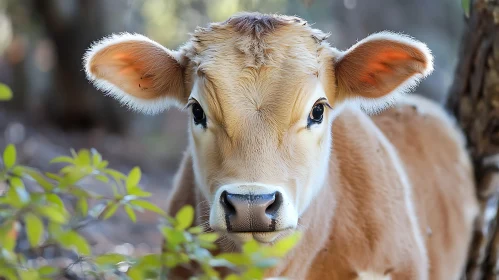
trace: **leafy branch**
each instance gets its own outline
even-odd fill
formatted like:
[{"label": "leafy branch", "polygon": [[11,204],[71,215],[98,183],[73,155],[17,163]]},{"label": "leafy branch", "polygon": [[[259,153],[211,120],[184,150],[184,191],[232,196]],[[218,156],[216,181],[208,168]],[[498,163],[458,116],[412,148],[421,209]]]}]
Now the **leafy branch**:
[{"label": "leafy branch", "polygon": [[[78,264],[85,264],[88,269],[80,270],[80,275],[103,279],[112,275],[121,279],[167,279],[173,270],[180,267],[194,271],[194,279],[262,279],[266,269],[274,266],[293,246],[298,240],[299,234],[290,235],[271,246],[263,246],[254,241],[244,244],[240,253],[225,253],[215,256],[211,253],[217,248],[218,234],[204,232],[200,227],[192,225],[194,220],[194,209],[189,205],[184,206],[174,217],[170,217],[159,207],[147,200],[152,195],[140,187],[141,171],[138,167],[133,168],[127,175],[108,167],[108,162],[94,149],[89,150],[71,151],[71,155],[54,158],[51,163],[66,164],[56,173],[43,173],[30,167],[17,164],[16,148],[12,145],[8,145],[3,152],[0,173],[0,187],[2,183],[7,186],[0,197],[0,276],[9,279],[53,279],[57,277],[68,277],[69,271]],[[113,253],[94,255],[87,239],[79,231],[93,222],[104,222],[115,214],[119,209],[125,211],[132,223],[137,221],[136,212],[152,211],[160,215],[158,229],[166,241],[160,252],[137,257]],[[40,265],[28,260],[43,256],[47,248],[57,248],[77,254],[73,263],[67,267],[59,267],[54,264]],[[103,183],[112,190],[113,195],[108,198],[85,189],[81,184],[90,179],[97,180]],[[23,229],[30,248],[22,251],[19,247]],[[224,268],[231,272],[223,278],[218,268]],[[75,201],[74,207],[69,207],[71,201]]]}]

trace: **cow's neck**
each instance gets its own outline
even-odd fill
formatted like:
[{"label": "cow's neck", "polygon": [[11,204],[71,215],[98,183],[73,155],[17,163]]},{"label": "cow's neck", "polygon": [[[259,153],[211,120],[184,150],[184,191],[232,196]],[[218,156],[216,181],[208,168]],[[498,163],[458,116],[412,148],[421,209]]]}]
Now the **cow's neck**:
[{"label": "cow's neck", "polygon": [[324,184],[305,212],[299,217],[299,229],[302,234],[301,240],[287,256],[280,266],[267,272],[267,276],[286,275],[293,275],[293,279],[305,279],[306,267],[309,267],[314,258],[310,257],[315,255],[324,248],[324,244],[327,243],[332,225],[331,221],[335,212],[336,202],[335,190],[333,186],[337,185],[335,173],[336,167],[336,155],[332,152],[329,171],[324,180]]},{"label": "cow's neck", "polygon": [[[382,155],[383,151],[371,119],[363,113],[356,110],[347,109],[338,116],[333,125],[333,144],[327,177],[323,186],[308,208],[299,220],[303,234],[302,240],[280,266],[269,274],[273,275],[293,275],[293,279],[306,279],[307,275],[301,275],[319,259],[313,259],[317,256],[323,255],[325,251],[338,249],[336,245],[355,240],[368,240],[372,238],[363,234],[379,231],[376,227],[371,228],[369,219],[375,220],[374,225],[379,224],[379,217],[371,214],[375,203],[379,203],[384,195],[382,188],[397,182],[387,182],[383,176],[374,178],[378,173],[382,174],[389,171],[390,165],[382,159],[376,158]],[[356,233],[356,227],[360,224],[367,224],[370,229],[365,232]],[[401,196],[392,189],[390,195]],[[380,164],[371,165],[376,162],[373,158],[378,160]],[[336,269],[339,264],[335,263]]]}]

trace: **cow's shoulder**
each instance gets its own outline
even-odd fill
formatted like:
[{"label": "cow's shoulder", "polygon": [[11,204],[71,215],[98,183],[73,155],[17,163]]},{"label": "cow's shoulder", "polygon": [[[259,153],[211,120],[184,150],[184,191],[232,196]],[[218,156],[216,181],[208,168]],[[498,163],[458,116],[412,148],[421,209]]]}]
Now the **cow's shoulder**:
[{"label": "cow's shoulder", "polygon": [[[346,108],[337,118],[333,124],[333,149],[331,164],[329,188],[334,194],[336,203],[330,225],[329,238],[325,241],[322,251],[316,256],[309,273],[309,279],[318,279],[326,276],[330,279],[362,279],[367,275],[379,275],[380,279],[401,273],[409,279],[425,279],[428,269],[426,249],[414,206],[411,186],[404,167],[400,159],[396,148],[376,125],[371,118],[358,109]],[[326,201],[323,209],[328,208]]]},{"label": "cow's shoulder", "polygon": [[[433,263],[432,278],[438,279],[453,275],[457,276],[464,263],[472,230],[472,224],[478,212],[473,176],[472,166],[465,147],[465,139],[452,117],[437,103],[423,97],[415,95],[408,95],[402,99],[400,103],[380,114],[371,118],[397,150],[400,158],[407,172],[411,185],[421,231],[424,233],[431,265]],[[442,228],[444,220],[446,228]]]}]

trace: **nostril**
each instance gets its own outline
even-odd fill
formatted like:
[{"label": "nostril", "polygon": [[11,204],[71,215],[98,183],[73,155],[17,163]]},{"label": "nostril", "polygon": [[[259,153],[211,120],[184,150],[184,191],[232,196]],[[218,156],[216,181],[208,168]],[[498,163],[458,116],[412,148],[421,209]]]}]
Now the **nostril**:
[{"label": "nostril", "polygon": [[236,210],[234,206],[230,201],[228,198],[228,193],[227,191],[223,191],[220,198],[220,202],[222,205],[227,215],[235,214],[236,212]]},{"label": "nostril", "polygon": [[275,218],[276,214],[282,203],[282,194],[279,192],[274,192],[276,193],[272,194],[273,198],[273,202],[265,209],[265,213],[270,216],[270,217]]}]

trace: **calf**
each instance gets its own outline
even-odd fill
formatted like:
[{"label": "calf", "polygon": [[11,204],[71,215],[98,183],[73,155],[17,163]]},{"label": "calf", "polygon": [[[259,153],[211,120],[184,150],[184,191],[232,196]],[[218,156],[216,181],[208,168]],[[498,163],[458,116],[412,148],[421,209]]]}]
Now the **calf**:
[{"label": "calf", "polygon": [[[242,13],[223,22],[196,29],[189,42],[174,52],[141,35],[131,34],[113,35],[94,44],[85,56],[85,68],[88,78],[95,86],[131,108],[146,113],[158,113],[173,105],[190,111],[189,128],[189,144],[176,178],[173,193],[168,203],[171,214],[187,203],[197,207],[198,223],[223,235],[225,250],[237,249],[242,242],[253,239],[262,243],[271,243],[296,230],[305,233],[299,244],[268,276],[285,276],[298,279],[458,279],[463,269],[474,218],[477,212],[471,165],[466,153],[463,137],[441,108],[429,101],[417,96],[401,96],[433,71],[432,55],[426,45],[405,35],[383,32],[369,36],[345,51],[336,50],[325,41],[327,36],[298,17]],[[398,99],[397,105],[371,118],[368,113],[381,112]]]}]

